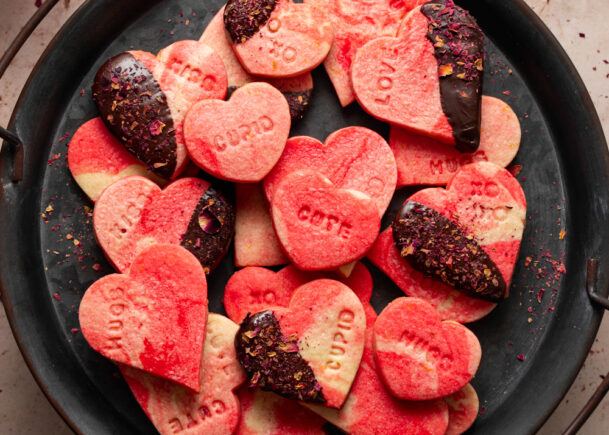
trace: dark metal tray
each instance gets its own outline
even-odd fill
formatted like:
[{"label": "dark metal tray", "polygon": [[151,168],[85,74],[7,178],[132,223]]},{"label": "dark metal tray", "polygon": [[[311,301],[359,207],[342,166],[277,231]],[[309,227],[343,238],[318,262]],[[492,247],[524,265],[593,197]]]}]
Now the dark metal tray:
[{"label": "dark metal tray", "polygon": [[[473,383],[481,399],[481,414],[470,432],[482,434],[528,434],[540,427],[564,395],[584,361],[599,326],[603,311],[591,302],[585,290],[587,259],[599,258],[597,284],[604,296],[609,285],[609,155],[597,114],[579,76],[555,39],[523,1],[465,0],[458,3],[471,10],[488,36],[485,93],[508,101],[520,117],[523,131],[522,146],[515,163],[524,167],[519,175],[529,204],[527,225],[509,299],[483,320],[471,326],[480,339],[484,353],[480,369]],[[156,51],[178,39],[197,39],[223,1],[219,0],[132,0],[128,2],[100,0],[86,2],[69,20],[38,62],[19,100],[9,128],[22,141],[25,151],[22,181],[12,182],[14,147],[2,147],[0,215],[0,280],[4,305],[18,343],[29,366],[45,394],[75,431],[90,434],[152,433],[156,432],[129,392],[114,365],[89,348],[78,331],[77,307],[85,289],[95,280],[112,270],[95,242],[88,210],[92,205],[71,178],[65,160],[69,137],[83,121],[97,115],[90,93],[91,78],[105,59],[128,48]],[[309,114],[292,128],[292,134],[307,134],[323,140],[330,132],[348,125],[365,125],[387,136],[388,127],[365,114],[356,103],[342,110],[323,69],[314,70],[315,91]],[[209,279],[210,311],[222,312],[223,287],[234,268],[231,252]],[[368,263],[373,273],[375,286],[373,305],[380,310],[389,300],[402,294],[390,280]],[[386,220],[401,200],[415,189],[406,189],[397,194]],[[562,262],[568,270],[564,275],[553,269]],[[540,289],[546,290],[539,302]]]}]

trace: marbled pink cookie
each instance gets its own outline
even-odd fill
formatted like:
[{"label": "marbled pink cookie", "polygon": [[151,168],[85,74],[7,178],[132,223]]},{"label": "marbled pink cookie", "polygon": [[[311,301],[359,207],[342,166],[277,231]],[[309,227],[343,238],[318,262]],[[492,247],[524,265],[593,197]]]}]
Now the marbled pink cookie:
[{"label": "marbled pink cookie", "polygon": [[507,170],[489,162],[476,162],[462,167],[455,175],[445,189],[441,188],[429,188],[417,192],[407,200],[424,205],[440,213],[446,218],[455,222],[476,240],[499,269],[508,289],[518,255],[526,218],[526,201],[523,190],[516,178]]},{"label": "marbled pink cookie", "polygon": [[268,77],[292,77],[310,71],[323,62],[331,47],[333,39],[333,30],[331,22],[326,18],[325,14],[307,4],[294,3],[289,0],[229,0],[225,6],[224,23],[233,45],[233,50],[246,71],[253,75]]},{"label": "marbled pink cookie", "polygon": [[348,397],[342,408],[337,410],[315,405],[307,404],[307,406],[330,422],[351,435],[386,434],[434,435],[443,435],[449,423],[449,414],[446,403],[442,399],[422,402],[412,402],[399,399],[391,395],[379,377],[374,359],[372,345],[372,327],[368,326],[366,344],[362,361]]},{"label": "marbled pink cookie", "polygon": [[283,93],[290,107],[290,113],[293,122],[302,118],[312,98],[313,86],[313,80],[310,72],[293,77],[281,79],[265,79],[251,75],[244,70],[234,52],[225,28],[223,19],[224,7],[222,7],[212,19],[203,32],[200,41],[210,46],[222,59],[226,68],[228,81],[228,90],[229,94],[245,84],[257,81],[266,81]]},{"label": "marbled pink cookie", "polygon": [[372,276],[364,264],[356,261],[353,272],[348,279],[331,272],[302,272],[291,264],[276,272],[260,267],[246,267],[234,273],[226,284],[223,299],[225,309],[229,318],[238,323],[244,319],[248,312],[255,313],[271,306],[280,306],[287,307],[295,291],[301,286],[311,281],[324,278],[339,280],[353,290],[363,304],[366,313],[367,323],[372,324],[376,318],[376,314],[370,304],[373,288]]},{"label": "marbled pink cookie", "polygon": [[92,348],[114,361],[131,366],[173,381],[198,392],[200,387],[200,372],[207,314],[207,285],[204,271],[195,257],[185,249],[179,246],[162,244],[145,248],[134,260],[127,274],[113,274],[105,276],[91,285],[85,293],[79,307],[80,327],[84,337]]},{"label": "marbled pink cookie", "polygon": [[183,135],[183,123],[186,112],[196,101],[209,98],[225,98],[227,87],[226,72],[221,58],[206,44],[195,41],[179,41],[160,51],[157,57],[146,51],[131,51],[122,53],[108,60],[99,70],[93,83],[93,97],[107,126],[124,144],[128,150],[147,165],[149,169],[165,179],[174,179],[182,172],[188,160]]},{"label": "marbled pink cookie", "polygon": [[395,126],[391,126],[389,144],[394,153],[398,170],[397,187],[413,185],[446,185],[454,175],[458,169],[467,164],[479,161],[488,161],[503,167],[507,166],[516,155],[519,149],[521,137],[521,131],[520,124],[516,115],[508,104],[497,98],[488,96],[482,96],[482,110],[480,148],[474,153],[460,153],[452,147],[432,139]]},{"label": "marbled pink cookie", "polygon": [[161,243],[180,245],[185,247],[195,255],[208,273],[217,265],[228,249],[234,230],[234,213],[232,205],[207,182],[197,178],[182,178],[171,183],[163,190],[146,178],[134,176],[118,180],[103,191],[96,204],[93,216],[93,226],[97,240],[105,254],[117,270],[125,272],[139,252],[148,246]]},{"label": "marbled pink cookie", "polygon": [[107,129],[101,118],[97,117],[90,120],[81,125],[72,137],[68,147],[68,166],[72,175],[77,183],[90,199],[95,202],[103,190],[115,181],[130,175],[138,175],[146,177],[160,184],[164,184],[165,180],[148,171],[145,165],[125,149],[121,142]]},{"label": "marbled pink cookie", "polygon": [[194,105],[189,112],[184,123],[184,132],[186,144],[191,158],[198,166],[216,177],[236,182],[258,182],[267,175],[280,158],[289,134],[291,122],[288,104],[281,92],[267,83],[258,82],[248,84],[235,91],[227,102],[218,100],[204,100]]},{"label": "marbled pink cookie", "polygon": [[[250,379],[250,386],[261,386],[290,398],[321,403],[328,407],[339,408],[343,405],[359,366],[364,346],[366,321],[362,304],[353,291],[340,282],[326,279],[320,279],[308,283],[298,288],[291,298],[288,308],[274,307],[246,317],[242,323],[235,342],[238,357]],[[283,384],[281,379],[291,382]]]},{"label": "marbled pink cookie", "polygon": [[272,266],[285,264],[290,261],[283,252],[273,228],[270,213],[270,206],[263,192],[261,184],[236,184],[236,212],[234,246],[235,267],[256,266]]},{"label": "marbled pink cookie", "polygon": [[191,435],[221,435],[234,433],[239,423],[240,415],[240,403],[234,392],[245,380],[243,371],[235,357],[234,339],[238,326],[225,317],[218,314],[210,313],[207,320],[207,328],[204,349],[199,357],[202,361],[201,366],[201,374],[200,393],[195,393],[176,384],[129,367],[121,366],[121,372],[137,400],[161,435],[184,433]]},{"label": "marbled pink cookie", "polygon": [[367,258],[390,278],[406,295],[423,299],[434,306],[442,320],[452,320],[462,323],[468,323],[476,321],[488,315],[497,305],[484,300],[473,298],[445,284],[414,269],[401,255],[394,243],[391,226],[381,233],[373,246],[367,254]]},{"label": "marbled pink cookie", "polygon": [[[356,54],[351,67],[351,77],[356,98],[364,110],[380,120],[436,139],[441,142],[455,146],[460,152],[475,152],[479,145],[480,111],[482,64],[482,33],[471,16],[452,2],[444,0],[436,2],[428,2],[411,10],[401,23],[396,36],[376,38],[364,45]],[[453,47],[451,43],[460,44],[459,48]],[[434,42],[430,41],[429,36],[435,37]]]},{"label": "marbled pink cookie", "polygon": [[359,191],[369,196],[376,204],[379,210],[379,217],[384,214],[394,194],[397,177],[397,171],[393,153],[385,140],[378,133],[363,127],[348,127],[333,132],[322,144],[319,140],[306,136],[297,136],[289,139],[282,155],[277,164],[264,180],[264,187],[267,198],[271,201],[277,186],[286,175],[298,170],[313,170],[319,172],[329,179],[337,187]]},{"label": "marbled pink cookie", "polygon": [[444,398],[448,406],[449,414],[449,425],[445,435],[459,435],[467,431],[472,425],[478,416],[479,410],[479,400],[476,392],[470,383],[465,386],[465,387],[453,394]]},{"label": "marbled pink cookie", "polygon": [[433,306],[421,299],[403,297],[392,301],[380,314],[374,326],[373,335],[374,354],[380,377],[391,393],[396,397],[407,400],[428,400],[441,398],[459,391],[473,378],[479,366],[481,355],[480,345],[475,335],[461,324],[451,321],[441,321]]},{"label": "marbled pink cookie", "polygon": [[272,392],[266,392],[259,389],[252,390],[244,387],[237,392],[241,406],[241,419],[235,435],[322,435],[326,433],[322,428],[326,421],[311,411],[301,405],[296,401],[284,398]]},{"label": "marbled pink cookie", "polygon": [[297,171],[284,176],[275,190],[271,204],[271,215],[278,238],[284,250],[290,259],[299,269],[311,271],[320,270],[331,270],[343,265],[362,258],[375,241],[380,225],[380,219],[377,206],[370,197],[358,191],[339,188],[318,172],[304,171]]},{"label": "marbled pink cookie", "polygon": [[346,106],[355,100],[350,74],[350,68],[356,52],[368,41],[384,36],[394,36],[405,14],[413,8],[428,0],[405,0],[401,1],[389,0],[380,0],[371,2],[366,0],[337,0],[333,1],[321,0],[307,0],[306,3],[314,5],[321,10],[325,10],[333,23],[335,36],[333,45],[324,63],[325,69],[332,82],[342,106]]}]

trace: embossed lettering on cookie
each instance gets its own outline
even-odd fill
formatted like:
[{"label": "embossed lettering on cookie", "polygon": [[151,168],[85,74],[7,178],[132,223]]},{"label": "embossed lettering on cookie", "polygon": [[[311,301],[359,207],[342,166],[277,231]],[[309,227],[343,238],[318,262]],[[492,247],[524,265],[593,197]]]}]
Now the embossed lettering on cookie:
[{"label": "embossed lettering on cookie", "polygon": [[327,279],[319,279],[304,284],[294,292],[288,307],[275,307],[247,316],[243,321],[235,337],[235,345],[237,356],[247,375],[250,387],[259,387],[264,390],[273,391],[285,397],[312,403],[319,403],[332,408],[339,408],[344,404],[360,364],[364,348],[366,317],[362,303],[351,289],[338,281]]},{"label": "embossed lettering on cookie", "polygon": [[148,169],[164,179],[174,179],[182,172],[188,160],[183,138],[183,121],[187,110],[197,101],[210,98],[224,99],[227,89],[227,81],[225,68],[221,58],[205,43],[194,41],[179,41],[160,51],[157,56],[144,51],[131,51],[122,53],[105,62],[97,73],[92,87],[94,99],[104,122],[111,132],[123,142],[127,150],[147,165]]},{"label": "embossed lettering on cookie", "polygon": [[483,72],[483,35],[474,18],[466,11],[449,0],[444,2],[429,2],[412,10],[401,23],[396,37],[385,37],[374,39],[363,46],[356,54],[351,69],[351,77],[356,98],[364,110],[381,120],[435,138],[441,142],[454,145],[457,151],[471,153],[478,149],[480,140],[481,104]]},{"label": "embossed lettering on cookie", "polygon": [[271,79],[263,79],[248,74],[243,68],[233,51],[232,44],[227,35],[224,24],[224,7],[222,7],[210,22],[199,40],[210,46],[222,59],[226,68],[228,83],[228,97],[237,89],[247,84],[261,80],[267,82],[283,93],[289,105],[292,122],[301,119],[304,115],[310,103],[313,93],[313,80],[310,72],[289,78]]},{"label": "embossed lettering on cookie", "polygon": [[228,102],[217,100],[205,100],[195,104],[189,112],[184,123],[184,135],[188,151],[193,162],[207,172],[219,178],[236,182],[258,182],[268,174],[279,159],[285,147],[291,125],[290,108],[282,93],[268,83],[256,82],[245,85],[234,92]]},{"label": "embossed lettering on cookie", "polygon": [[332,45],[334,35],[332,25],[323,11],[305,3],[294,4],[289,0],[228,0],[224,13],[224,24],[233,44],[233,50],[246,71],[251,74],[266,77],[290,77],[310,71],[319,65],[326,57]]},{"label": "embossed lettering on cookie", "polygon": [[427,275],[432,276],[472,297],[497,302],[507,295],[524,230],[526,214],[526,200],[522,189],[516,178],[508,171],[492,163],[478,162],[463,167],[455,175],[446,189],[434,188],[420,190],[408,199],[399,212],[393,224],[393,237],[400,254],[408,260],[411,266]]},{"label": "embossed lettering on cookie", "polygon": [[192,434],[229,434],[234,433],[239,423],[240,406],[239,401],[234,392],[245,380],[244,374],[237,360],[233,343],[238,326],[222,315],[209,312],[204,347],[201,357],[200,392],[198,393],[172,382],[167,381],[130,367],[120,366],[119,368],[137,401],[161,434],[187,433]]},{"label": "embossed lettering on cookie", "polygon": [[182,178],[170,184],[163,190],[150,180],[139,176],[131,176],[118,181],[107,187],[99,198],[94,209],[93,224],[97,239],[108,258],[118,271],[125,272],[137,254],[147,246],[162,243],[181,245],[195,255],[207,274],[217,265],[226,252],[234,233],[234,223],[235,215],[233,206],[206,181],[195,178]]}]

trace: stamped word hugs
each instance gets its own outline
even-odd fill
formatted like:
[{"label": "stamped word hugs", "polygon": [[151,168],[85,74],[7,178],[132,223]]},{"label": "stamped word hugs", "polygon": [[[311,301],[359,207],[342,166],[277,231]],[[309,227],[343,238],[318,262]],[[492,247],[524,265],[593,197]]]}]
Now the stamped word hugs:
[{"label": "stamped word hugs", "polygon": [[264,178],[276,163],[281,155],[288,137],[291,121],[289,105],[281,92],[267,83],[255,82],[243,86],[235,91],[227,102],[219,100],[205,100],[198,103],[189,111],[185,121],[184,135],[187,148],[192,159],[198,166],[216,177],[236,182],[256,182]]},{"label": "stamped word hugs", "polygon": [[380,228],[380,219],[377,205],[365,194],[354,190],[337,188],[325,177],[318,172],[306,171],[296,171],[284,177],[276,188],[271,203],[271,216],[280,243],[293,263],[302,270],[329,270],[359,259],[374,242]]},{"label": "stamped word hugs", "polygon": [[[197,391],[200,386],[201,353],[203,349],[207,311],[207,288],[205,274],[202,267],[194,255],[180,246],[159,244],[144,249],[135,259],[128,274],[112,274],[102,277],[87,289],[79,307],[79,320],[83,336],[92,348],[113,361],[139,369]],[[171,279],[174,275],[181,276],[180,280]]]},{"label": "stamped word hugs", "polygon": [[434,307],[424,300],[412,297],[394,299],[381,313],[374,326],[373,333],[374,350],[379,374],[384,384],[394,396],[407,400],[431,400],[452,394],[464,387],[473,377],[480,363],[481,347],[475,335],[463,325],[453,321],[441,321]]}]

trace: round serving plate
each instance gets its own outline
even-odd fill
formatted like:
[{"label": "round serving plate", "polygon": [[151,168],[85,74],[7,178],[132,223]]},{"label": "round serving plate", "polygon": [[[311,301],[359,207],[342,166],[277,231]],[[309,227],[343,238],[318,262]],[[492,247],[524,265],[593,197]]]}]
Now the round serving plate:
[{"label": "round serving plate", "polygon": [[[531,433],[540,427],[564,395],[584,361],[600,323],[602,312],[592,305],[585,291],[587,258],[599,258],[598,286],[606,295],[609,269],[609,154],[596,112],[579,76],[563,50],[542,23],[522,1],[468,0],[458,2],[473,13],[488,37],[484,93],[505,99],[520,117],[523,133],[522,146],[514,164],[523,167],[518,175],[528,200],[527,224],[509,298],[484,319],[470,326],[480,339],[484,355],[474,385],[481,399],[481,413],[470,433],[489,434]],[[18,343],[29,366],[47,397],[75,431],[88,434],[141,434],[156,433],[112,363],[91,350],[78,331],[78,305],[84,291],[92,282],[113,270],[96,244],[91,223],[91,204],[72,179],[66,165],[67,142],[79,125],[97,115],[90,91],[93,76],[104,60],[122,51],[134,48],[154,52],[179,39],[197,39],[223,2],[219,0],[132,0],[128,2],[100,0],[86,2],[70,19],[48,47],[33,72],[17,104],[9,129],[18,135],[26,146],[23,181],[11,182],[12,169],[8,147],[3,147],[0,174],[2,185],[0,211],[0,276],[4,306]],[[348,125],[364,125],[388,137],[388,126],[366,115],[356,103],[342,110],[323,68],[313,71],[315,89],[309,113],[292,127],[291,135],[306,134],[322,140],[333,131]],[[232,250],[209,278],[210,311],[223,313],[222,300],[224,285],[234,270]],[[372,302],[377,311],[402,292],[370,263],[366,263],[373,273],[375,289]],[[403,189],[397,193],[384,221],[387,225],[402,200],[417,189]],[[230,197],[232,185],[211,180]]]}]

